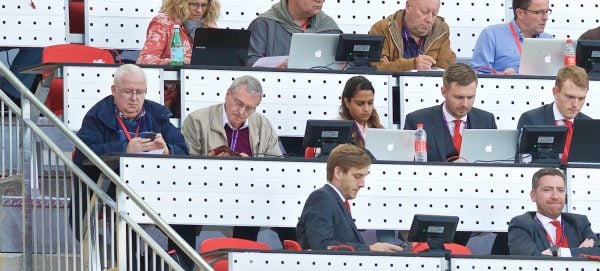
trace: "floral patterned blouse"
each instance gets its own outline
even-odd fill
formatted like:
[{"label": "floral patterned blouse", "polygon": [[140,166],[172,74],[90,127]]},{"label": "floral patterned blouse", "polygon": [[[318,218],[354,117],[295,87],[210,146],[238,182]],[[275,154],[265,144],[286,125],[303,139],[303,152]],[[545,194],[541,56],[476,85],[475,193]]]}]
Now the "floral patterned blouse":
[{"label": "floral patterned blouse", "polygon": [[155,64],[162,65],[170,63],[171,45],[173,34],[174,25],[176,24],[180,25],[180,34],[183,44],[185,58],[191,58],[193,44],[191,39],[180,20],[176,20],[163,13],[160,13],[153,18],[149,24],[147,31],[147,37],[144,45],[137,60],[137,64]]}]

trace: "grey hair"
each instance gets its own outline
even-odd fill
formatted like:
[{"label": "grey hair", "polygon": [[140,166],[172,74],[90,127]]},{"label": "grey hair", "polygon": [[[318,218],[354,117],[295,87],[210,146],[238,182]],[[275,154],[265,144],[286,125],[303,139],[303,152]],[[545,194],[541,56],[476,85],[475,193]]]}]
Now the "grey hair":
[{"label": "grey hair", "polygon": [[231,93],[232,92],[236,92],[239,87],[244,85],[246,86],[249,93],[254,96],[260,96],[262,100],[263,91],[260,82],[254,77],[249,75],[245,75],[235,79],[230,86],[227,91]]},{"label": "grey hair", "polygon": [[143,69],[138,66],[134,64],[124,64],[120,66],[119,66],[115,72],[114,74],[113,83],[115,85],[117,85],[120,80],[125,76],[138,75],[142,77],[143,77],[144,81],[147,82],[145,73],[144,73]]}]

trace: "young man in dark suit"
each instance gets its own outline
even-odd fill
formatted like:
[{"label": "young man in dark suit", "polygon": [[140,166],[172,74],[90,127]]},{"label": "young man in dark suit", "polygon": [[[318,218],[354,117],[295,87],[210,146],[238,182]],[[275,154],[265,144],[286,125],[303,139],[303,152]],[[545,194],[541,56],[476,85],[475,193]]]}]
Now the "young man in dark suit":
[{"label": "young man in dark suit", "polygon": [[566,162],[571,141],[573,122],[578,119],[590,119],[590,117],[580,112],[585,102],[589,86],[588,76],[583,68],[575,66],[566,66],[559,71],[556,77],[555,84],[552,91],[555,99],[552,103],[544,105],[526,112],[521,115],[518,122],[517,129],[521,130],[524,125],[565,125],[568,129],[567,140],[562,158],[564,164]]},{"label": "young man in dark suit", "polygon": [[442,162],[450,160],[457,157],[460,152],[460,148],[462,141],[462,131],[465,129],[495,129],[497,128],[493,114],[473,107],[475,99],[478,81],[477,76],[473,70],[466,64],[458,63],[449,66],[445,71],[443,77],[443,84],[441,91],[444,100],[444,104],[418,110],[407,115],[405,121],[404,130],[416,130],[417,124],[422,123],[427,134],[427,153],[429,162]]},{"label": "young man in dark suit", "polygon": [[356,198],[358,191],[365,186],[365,178],[368,174],[371,161],[365,150],[350,144],[336,146],[329,156],[327,162],[327,184],[311,193],[306,201],[296,229],[298,240],[303,249],[320,250],[329,250],[332,246],[347,245],[352,247],[357,251],[399,252],[404,249],[399,246],[387,243],[376,243],[369,246],[364,241],[351,216],[349,200]]},{"label": "young man in dark suit", "polygon": [[543,255],[565,257],[577,257],[581,254],[600,255],[600,245],[588,219],[585,215],[569,213],[562,213],[566,200],[565,177],[560,170],[553,168],[544,168],[536,172],[532,179],[532,190],[530,194],[531,200],[536,203],[537,212],[527,212],[512,219],[509,224],[508,233],[508,243],[511,255],[517,255],[538,256]]}]

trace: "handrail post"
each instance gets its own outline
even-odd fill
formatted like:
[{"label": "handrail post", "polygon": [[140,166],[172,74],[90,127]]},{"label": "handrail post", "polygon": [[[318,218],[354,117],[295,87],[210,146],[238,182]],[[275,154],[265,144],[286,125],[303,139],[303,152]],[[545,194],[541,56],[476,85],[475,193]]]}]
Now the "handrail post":
[{"label": "handrail post", "polygon": [[[33,237],[32,210],[34,202],[32,195],[32,180],[36,180],[35,168],[35,164],[32,157],[33,155],[33,148],[35,145],[32,141],[32,136],[31,129],[26,125],[21,125],[22,129],[21,134],[23,139],[21,140],[23,156],[22,154],[21,167],[23,169],[22,182],[22,240],[22,270],[29,271],[33,270]],[[30,119],[31,112],[30,109],[30,103],[28,99],[22,96],[21,107],[23,120]]]}]

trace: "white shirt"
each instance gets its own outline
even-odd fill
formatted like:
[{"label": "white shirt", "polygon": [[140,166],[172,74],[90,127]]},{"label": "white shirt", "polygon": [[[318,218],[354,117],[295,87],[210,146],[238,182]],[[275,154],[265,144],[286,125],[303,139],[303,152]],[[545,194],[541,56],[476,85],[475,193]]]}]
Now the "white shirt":
[{"label": "white shirt", "polygon": [[[458,119],[456,118],[449,113],[446,108],[446,104],[444,103],[443,107],[442,105],[444,117],[445,120],[451,136],[454,137],[454,131],[455,125],[454,120]],[[467,115],[466,115],[461,118],[460,117],[461,123],[461,125],[460,132],[462,136],[462,132],[465,128],[467,119]]]},{"label": "white shirt", "polygon": [[339,189],[330,183],[328,181],[327,185],[328,185],[334,189],[342,201],[343,202],[347,201],[346,200],[346,198],[344,197]]}]

